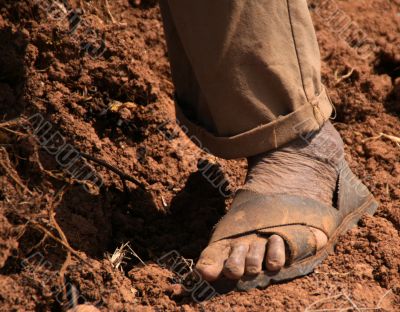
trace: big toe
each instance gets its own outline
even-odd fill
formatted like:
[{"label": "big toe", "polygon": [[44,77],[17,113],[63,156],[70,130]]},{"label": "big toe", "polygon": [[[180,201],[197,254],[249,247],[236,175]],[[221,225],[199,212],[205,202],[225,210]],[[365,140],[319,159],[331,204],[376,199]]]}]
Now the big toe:
[{"label": "big toe", "polygon": [[203,250],[197,263],[196,264],[196,269],[206,281],[214,281],[220,276],[223,269],[225,260],[228,258],[230,249],[228,241],[223,240],[212,243]]}]

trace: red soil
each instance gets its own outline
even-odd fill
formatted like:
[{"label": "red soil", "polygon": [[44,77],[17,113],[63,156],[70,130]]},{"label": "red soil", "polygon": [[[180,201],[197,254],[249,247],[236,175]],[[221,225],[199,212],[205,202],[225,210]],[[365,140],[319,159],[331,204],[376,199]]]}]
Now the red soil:
[{"label": "red soil", "polygon": [[[230,190],[237,188],[244,179],[246,161],[227,161],[207,155],[192,144],[174,123],[173,92],[159,11],[154,1],[109,0],[109,14],[103,1],[70,1],[70,8],[61,5],[45,12],[46,0],[2,0],[0,7],[0,110],[2,121],[40,113],[55,131],[77,150],[96,157],[149,185],[147,192],[128,181],[125,188],[119,177],[104,166],[89,160],[79,161],[102,178],[103,185],[85,190],[45,147],[39,145],[21,119],[15,124],[0,124],[0,306],[2,311],[58,311],[69,307],[72,292],[80,298],[76,301],[96,304],[102,311],[276,311],[326,309],[380,308],[384,311],[400,311],[400,147],[392,137],[376,137],[381,134],[400,136],[400,0],[324,1],[309,1],[321,49],[323,78],[337,112],[335,124],[345,140],[347,158],[351,167],[369,187],[381,204],[376,216],[362,219],[358,227],[343,235],[334,253],[310,275],[287,283],[245,293],[230,292],[199,304],[178,283],[176,275],[156,264],[157,258],[175,249],[184,258],[195,260],[206,244],[212,227],[223,214],[230,198],[225,199],[203,176],[197,165],[211,164],[213,172],[228,181]],[[133,256],[122,264],[125,274],[113,268],[105,253],[112,253],[121,243],[129,240],[135,252],[146,262],[145,267]],[[346,21],[354,22],[352,31],[365,36],[358,49],[343,26]],[[67,297],[61,286],[66,285]],[[105,49],[100,44],[104,39]]]}]

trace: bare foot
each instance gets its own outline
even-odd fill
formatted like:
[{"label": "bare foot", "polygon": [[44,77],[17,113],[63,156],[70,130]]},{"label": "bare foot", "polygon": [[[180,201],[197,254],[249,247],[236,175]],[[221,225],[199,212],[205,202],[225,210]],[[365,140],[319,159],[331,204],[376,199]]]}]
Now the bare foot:
[{"label": "bare foot", "polygon": [[[333,196],[336,186],[339,162],[344,156],[342,139],[330,122],[326,122],[319,132],[307,141],[298,139],[279,149],[249,158],[249,168],[245,184],[243,188],[265,194],[287,194],[303,196],[331,205],[334,201]],[[254,275],[265,269],[269,271],[278,271],[284,266],[288,257],[285,253],[285,241],[279,236],[274,234],[269,237],[262,237],[255,234],[251,234],[231,239],[225,239],[211,243],[202,253],[196,267],[205,280],[212,281],[223,275],[231,279],[238,279],[245,275]],[[317,250],[323,247],[327,242],[327,237],[321,230],[310,228],[316,238]]]}]

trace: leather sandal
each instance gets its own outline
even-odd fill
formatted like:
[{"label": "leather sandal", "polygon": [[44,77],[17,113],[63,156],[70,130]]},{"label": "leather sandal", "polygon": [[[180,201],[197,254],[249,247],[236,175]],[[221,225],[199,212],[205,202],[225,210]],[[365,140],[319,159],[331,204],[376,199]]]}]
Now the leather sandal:
[{"label": "leather sandal", "polygon": [[[224,239],[234,238],[255,233],[262,236],[279,235],[284,239],[287,252],[287,260],[284,267],[279,272],[271,272],[263,271],[255,276],[245,276],[236,283],[237,290],[246,290],[257,287],[264,288],[270,284],[286,281],[308,274],[332,252],[339,236],[355,226],[364,214],[374,214],[379,205],[367,188],[352,172],[347,163],[343,160],[339,167],[338,181],[334,196],[334,203],[330,206],[315,200],[300,196],[285,194],[266,195],[248,190],[240,190],[236,196],[230,210],[220,221],[216,226],[210,241],[212,243]],[[310,227],[318,229],[325,233],[328,238],[327,244],[318,251],[316,247],[316,239]]]}]

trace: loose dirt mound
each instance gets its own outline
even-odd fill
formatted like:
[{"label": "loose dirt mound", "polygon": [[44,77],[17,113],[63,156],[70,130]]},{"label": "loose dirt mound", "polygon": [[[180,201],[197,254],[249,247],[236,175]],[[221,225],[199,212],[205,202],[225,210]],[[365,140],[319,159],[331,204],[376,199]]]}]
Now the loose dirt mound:
[{"label": "loose dirt mound", "polygon": [[[382,203],[375,217],[365,217],[358,226],[342,237],[335,255],[331,255],[309,276],[263,290],[220,295],[200,304],[193,300],[193,293],[180,286],[178,275],[159,265],[165,255],[174,255],[190,267],[190,259],[195,259],[206,244],[212,227],[223,214],[231,196],[221,196],[235,190],[243,180],[246,166],[244,161],[225,161],[206,154],[194,146],[174,122],[173,92],[159,11],[154,1],[102,0],[49,1],[45,0],[0,0],[0,205],[0,305],[2,311],[60,311],[78,303],[91,303],[105,311],[243,311],[379,308],[390,311],[400,310],[400,145],[400,37],[399,0],[327,1],[309,1],[321,48],[323,78],[337,112],[335,124],[345,139],[347,158],[351,166]],[[113,252],[128,240],[133,250],[146,264],[142,264],[132,252],[118,260]]]}]

